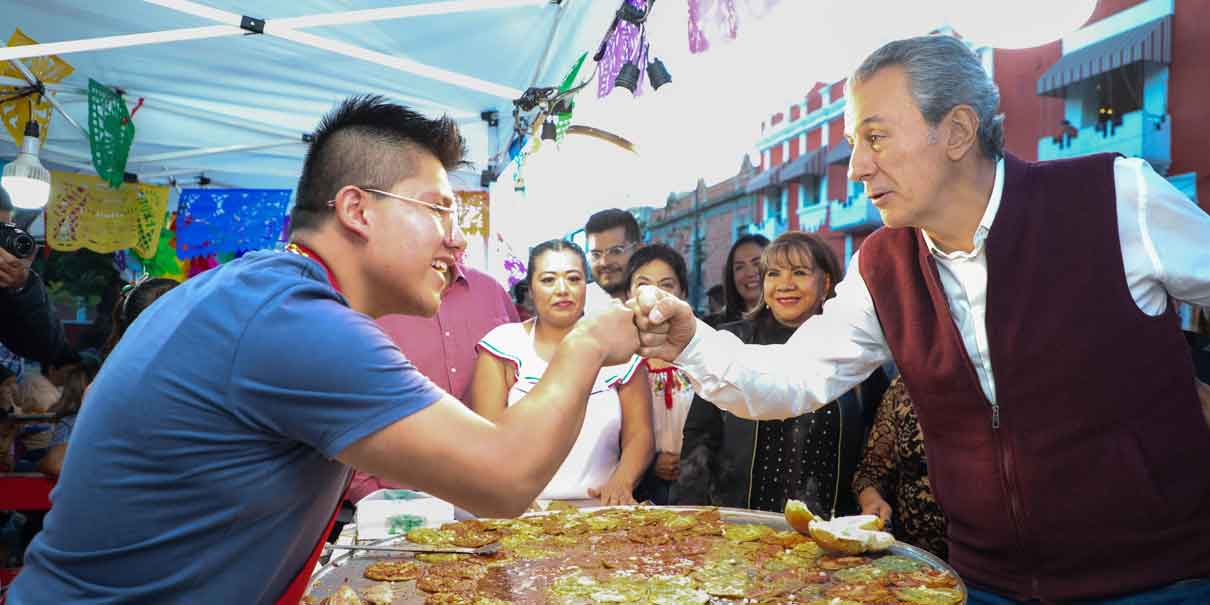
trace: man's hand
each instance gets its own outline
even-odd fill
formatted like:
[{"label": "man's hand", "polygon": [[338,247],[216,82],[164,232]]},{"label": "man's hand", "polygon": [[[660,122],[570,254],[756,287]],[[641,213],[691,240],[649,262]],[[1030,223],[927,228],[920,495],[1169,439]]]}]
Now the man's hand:
[{"label": "man's hand", "polygon": [[668,481],[674,481],[678,479],[679,475],[679,454],[668,452],[659,452],[655,461],[654,474],[659,478]]},{"label": "man's hand", "polygon": [[605,354],[603,365],[615,365],[626,363],[637,352],[639,345],[639,338],[634,322],[634,315],[632,309],[614,300],[605,310],[586,316],[577,324],[575,329],[592,342],[596,343]]},{"label": "man's hand", "polygon": [[644,357],[660,359],[671,362],[676,359],[691,340],[696,330],[696,319],[688,303],[652,285],[641,285],[636,296],[630,303],[635,309],[635,323],[638,328],[640,343],[639,354]]},{"label": "man's hand", "polygon": [[876,488],[872,487],[866,487],[858,496],[858,501],[862,514],[870,514],[879,516],[885,524],[889,524],[891,519],[892,507],[882,497]]},{"label": "man's hand", "polygon": [[12,255],[6,250],[0,247],[0,289],[9,290],[19,290],[24,287],[28,277],[29,269],[32,264],[34,256],[24,259],[20,259]]},{"label": "man's hand", "polygon": [[592,498],[598,499],[603,506],[616,505],[637,504],[633,497],[633,487],[629,485],[624,481],[618,478],[615,474],[608,482],[596,489],[588,488],[588,495]]}]

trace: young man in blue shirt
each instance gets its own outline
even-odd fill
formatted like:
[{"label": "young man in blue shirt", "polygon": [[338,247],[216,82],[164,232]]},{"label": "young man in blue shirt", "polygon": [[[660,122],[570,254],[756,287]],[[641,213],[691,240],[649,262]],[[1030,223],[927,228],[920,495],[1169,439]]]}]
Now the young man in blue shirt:
[{"label": "young man in blue shirt", "polygon": [[25,567],[8,593],[9,605],[44,603],[274,603],[309,572],[313,553],[344,490],[351,467],[422,489],[479,515],[506,516],[521,514],[554,474],[578,435],[589,390],[600,366],[629,359],[639,344],[631,312],[619,305],[580,323],[561,345],[542,384],[495,423],[479,417],[421,375],[373,321],[387,313],[434,315],[462,241],[453,224],[457,209],[446,172],[462,164],[463,140],[452,120],[431,120],[379,97],[359,97],[340,104],[317,128],[298,186],[289,252],[255,252],[186,282],[153,304],[133,323],[96,378],[76,425],[45,528],[28,550]]}]

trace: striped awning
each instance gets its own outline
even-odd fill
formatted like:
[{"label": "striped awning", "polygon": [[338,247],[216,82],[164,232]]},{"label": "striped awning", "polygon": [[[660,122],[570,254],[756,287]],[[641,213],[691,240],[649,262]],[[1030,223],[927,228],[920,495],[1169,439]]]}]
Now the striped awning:
[{"label": "striped awning", "polygon": [[785,182],[805,176],[820,176],[826,173],[825,148],[821,147],[805,153],[784,166],[781,171],[780,179]]},{"label": "striped awning", "polygon": [[1065,88],[1072,84],[1124,66],[1143,61],[1170,64],[1172,57],[1172,16],[1168,15],[1143,24],[1114,36],[1062,56],[1037,82],[1037,95],[1062,96]]},{"label": "striped awning", "polygon": [[828,146],[826,154],[826,164],[847,163],[852,152],[852,146],[847,140],[842,139],[839,143],[833,146]]},{"label": "striped awning", "polygon": [[765,189],[777,186],[781,182],[779,175],[781,165],[767,169],[750,179],[747,183],[745,189],[746,193],[756,193]]}]

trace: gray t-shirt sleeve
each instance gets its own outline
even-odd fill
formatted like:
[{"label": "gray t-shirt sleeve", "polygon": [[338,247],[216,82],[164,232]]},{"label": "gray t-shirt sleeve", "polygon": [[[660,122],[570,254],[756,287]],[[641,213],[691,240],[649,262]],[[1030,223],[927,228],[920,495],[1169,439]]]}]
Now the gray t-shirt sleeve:
[{"label": "gray t-shirt sleeve", "polygon": [[369,317],[351,310],[330,298],[316,295],[315,291],[302,287],[266,304],[242,336],[233,363],[228,398],[231,411],[261,429],[311,446],[333,459],[348,446],[438,401],[445,393],[420,373]]}]

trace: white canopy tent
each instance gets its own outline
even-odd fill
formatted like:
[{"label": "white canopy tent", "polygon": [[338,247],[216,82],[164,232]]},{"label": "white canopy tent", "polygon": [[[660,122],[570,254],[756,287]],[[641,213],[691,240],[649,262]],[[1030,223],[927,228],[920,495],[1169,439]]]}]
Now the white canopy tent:
[{"label": "white canopy tent", "polygon": [[[92,2],[61,0],[2,0],[0,36],[6,38],[16,26],[41,45],[0,49],[0,59],[55,53],[76,69],[62,84],[48,85],[58,104],[77,124],[87,125],[87,79],[126,91],[129,106],[141,97],[146,101],[135,117],[136,133],[127,169],[146,182],[164,182],[173,177],[186,184],[203,173],[216,184],[244,187],[293,187],[305,149],[303,137],[335,102],[352,94],[379,93],[431,115],[448,114],[459,122],[468,140],[474,169],[458,176],[460,187],[478,188],[480,172],[511,134],[512,102],[531,86],[553,86],[576,54],[599,41],[617,6],[614,2],[527,0],[355,0],[277,0],[257,2],[167,0]],[[56,115],[41,153],[44,163],[90,172],[88,137],[61,115]],[[12,157],[17,149],[7,134],[0,141],[0,157]],[[499,114],[499,128],[491,128],[480,116],[488,110]],[[239,26],[245,15],[264,22]],[[0,84],[26,85],[22,80],[2,79]]]}]

